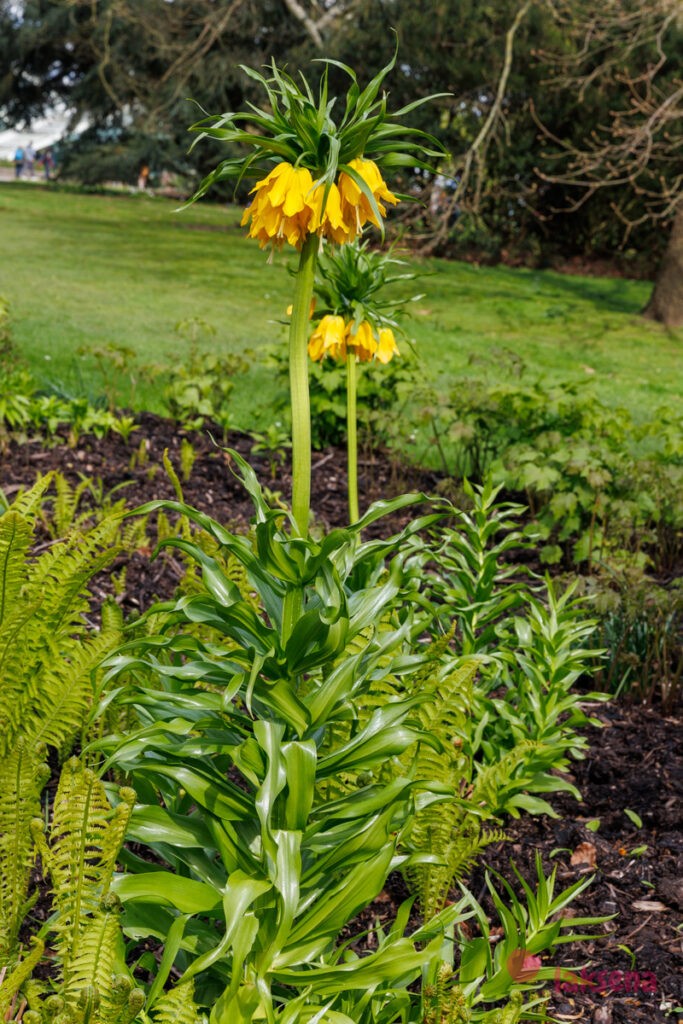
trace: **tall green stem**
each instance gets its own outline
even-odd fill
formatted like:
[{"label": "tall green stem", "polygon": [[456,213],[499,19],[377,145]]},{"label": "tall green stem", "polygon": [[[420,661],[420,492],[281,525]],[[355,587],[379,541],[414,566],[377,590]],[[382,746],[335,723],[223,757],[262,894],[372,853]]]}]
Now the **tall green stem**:
[{"label": "tall green stem", "polygon": [[359,518],[358,486],[357,441],[357,378],[356,355],[354,351],[349,348],[347,354],[347,445],[348,500],[349,518],[351,524],[355,523]]},{"label": "tall green stem", "polygon": [[311,457],[310,400],[309,396],[307,343],[310,324],[310,310],[319,237],[311,234],[302,247],[296,281],[289,337],[289,363],[292,427],[292,457],[293,461],[292,510],[298,533],[302,536],[307,536],[310,513]]},{"label": "tall green stem", "polygon": [[[307,537],[310,514],[311,466],[311,437],[308,362],[308,336],[310,328],[310,308],[319,240],[316,235],[309,235],[302,248],[297,272],[289,337],[289,364],[292,431],[292,510],[296,532],[303,537]],[[282,640],[286,642],[302,612],[303,596],[301,588],[297,587],[287,591],[283,607]]]}]

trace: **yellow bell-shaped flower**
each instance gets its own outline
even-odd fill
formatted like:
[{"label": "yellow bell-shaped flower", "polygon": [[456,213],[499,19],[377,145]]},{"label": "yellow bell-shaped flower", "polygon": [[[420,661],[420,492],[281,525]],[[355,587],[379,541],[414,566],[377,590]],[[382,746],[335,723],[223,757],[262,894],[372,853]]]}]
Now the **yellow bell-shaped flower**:
[{"label": "yellow bell-shaped flower", "polygon": [[360,362],[368,362],[372,360],[378,348],[378,343],[374,336],[371,325],[366,321],[362,321],[356,332],[352,334],[353,322],[349,323],[346,330],[346,342],[348,347],[355,351],[357,357]]},{"label": "yellow bell-shaped flower", "polygon": [[374,357],[381,363],[386,364],[391,361],[394,355],[400,355],[394,334],[391,328],[382,328],[379,332],[378,346]]},{"label": "yellow bell-shaped flower", "polygon": [[311,335],[308,345],[309,356],[315,361],[320,361],[327,355],[335,359],[346,359],[346,327],[342,316],[328,314],[323,317]]},{"label": "yellow bell-shaped flower", "polygon": [[[341,209],[343,218],[346,223],[355,225],[354,237],[361,232],[367,220],[379,227],[381,226],[370,204],[368,197],[350,175],[343,172],[339,178],[339,189],[341,197]],[[376,164],[372,160],[358,158],[350,161],[349,165],[366,183],[376,203],[382,218],[386,213],[386,209],[381,200],[395,205],[399,201],[388,188]]]},{"label": "yellow bell-shaped flower", "polygon": [[250,222],[249,235],[259,241],[261,249],[271,243],[279,248],[285,241],[299,250],[310,231],[310,225],[315,215],[315,205],[312,198],[313,180],[309,169],[301,167],[297,168],[285,161],[276,165],[266,177],[258,182],[250,192],[256,194],[250,206],[245,209],[241,222],[242,226]]}]

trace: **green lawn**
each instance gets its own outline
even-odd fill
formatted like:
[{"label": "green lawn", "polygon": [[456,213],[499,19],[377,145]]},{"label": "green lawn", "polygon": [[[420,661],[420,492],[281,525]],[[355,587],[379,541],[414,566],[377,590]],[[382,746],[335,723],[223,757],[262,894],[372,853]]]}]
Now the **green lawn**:
[{"label": "green lawn", "polygon": [[[295,263],[293,255],[278,255],[270,266],[264,253],[238,229],[239,210],[203,203],[177,214],[174,202],[146,196],[110,197],[89,196],[9,183],[0,185],[0,293],[10,301],[15,343],[38,377],[62,383],[70,389],[102,390],[102,382],[93,357],[78,350],[113,343],[133,347],[144,364],[182,362],[187,344],[175,330],[177,322],[199,316],[216,328],[216,336],[206,341],[213,349],[260,352],[272,342],[285,342],[285,329],[275,321],[282,318],[292,291],[287,269]],[[592,279],[526,270],[479,268],[468,264],[430,261],[426,268],[433,272],[416,286],[426,294],[415,306],[409,330],[432,378],[443,390],[454,387],[473,356],[480,372],[503,376],[510,372],[503,351],[510,350],[525,360],[527,376],[590,380],[603,401],[626,405],[637,417],[648,415],[663,403],[681,407],[681,360],[683,332],[672,334],[637,317],[650,291],[647,283],[612,279]],[[236,420],[247,429],[268,423],[273,388],[268,369],[255,357],[252,369],[235,390]],[[139,383],[131,401],[137,406],[162,412],[159,378]],[[131,403],[130,384],[123,377],[117,384],[121,404]]]}]

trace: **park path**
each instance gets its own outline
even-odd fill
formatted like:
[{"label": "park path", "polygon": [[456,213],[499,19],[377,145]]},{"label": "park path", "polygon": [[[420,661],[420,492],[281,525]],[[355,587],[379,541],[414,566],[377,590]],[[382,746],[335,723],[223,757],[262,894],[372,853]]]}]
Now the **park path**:
[{"label": "park path", "polygon": [[[0,166],[0,182],[11,182],[17,180],[15,177],[14,167]],[[41,165],[38,172],[34,174],[32,178],[28,178],[24,174],[20,181],[41,184],[45,181]]]}]

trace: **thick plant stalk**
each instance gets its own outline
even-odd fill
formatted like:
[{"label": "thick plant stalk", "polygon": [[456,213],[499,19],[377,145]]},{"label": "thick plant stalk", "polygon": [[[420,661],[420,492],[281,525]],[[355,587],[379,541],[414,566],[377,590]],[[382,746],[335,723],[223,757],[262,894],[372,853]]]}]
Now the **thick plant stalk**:
[{"label": "thick plant stalk", "polygon": [[347,485],[349,517],[351,525],[359,519],[358,486],[357,437],[357,379],[356,356],[355,352],[349,348],[347,355],[347,467],[348,481]]},{"label": "thick plant stalk", "polygon": [[307,347],[310,313],[316,259],[319,240],[315,234],[310,234],[302,246],[296,282],[289,336],[290,350],[289,368],[292,424],[292,457],[293,461],[292,510],[298,533],[302,536],[307,536],[310,513],[311,459],[311,437]]}]

